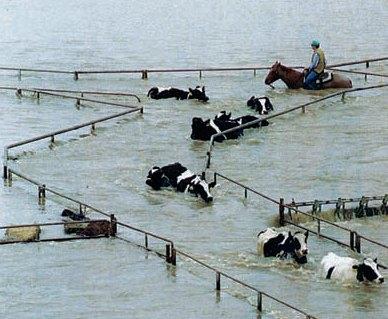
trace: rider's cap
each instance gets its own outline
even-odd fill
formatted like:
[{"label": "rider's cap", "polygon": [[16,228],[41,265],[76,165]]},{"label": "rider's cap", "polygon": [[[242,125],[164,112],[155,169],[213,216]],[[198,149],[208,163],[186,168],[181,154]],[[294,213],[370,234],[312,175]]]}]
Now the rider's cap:
[{"label": "rider's cap", "polygon": [[317,40],[312,40],[311,45],[312,46],[318,47],[320,44],[321,43]]}]

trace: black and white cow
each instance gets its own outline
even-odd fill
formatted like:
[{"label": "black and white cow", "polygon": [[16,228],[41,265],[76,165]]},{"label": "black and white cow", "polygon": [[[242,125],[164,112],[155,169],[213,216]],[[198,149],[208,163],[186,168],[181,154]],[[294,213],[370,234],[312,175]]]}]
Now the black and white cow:
[{"label": "black and white cow", "polygon": [[331,252],[324,256],[321,262],[326,278],[327,279],[335,279],[343,281],[373,282],[382,283],[384,282],[384,278],[378,270],[379,266],[377,263],[377,258],[373,260],[370,258],[365,258],[362,262],[358,262],[356,259],[348,257],[342,257]]},{"label": "black and white cow", "polygon": [[172,164],[161,167],[154,166],[148,173],[146,184],[150,186],[155,190],[159,190],[163,187],[173,186],[179,192],[188,192],[200,197],[207,203],[212,201],[214,199],[210,193],[209,189],[215,186],[214,182],[207,184],[205,180],[203,180],[201,176],[195,174],[177,162]]},{"label": "black and white cow", "polygon": [[153,99],[160,99],[175,98],[179,100],[194,99],[205,102],[209,100],[205,93],[205,86],[196,86],[196,88],[194,89],[189,88],[189,91],[180,90],[180,89],[170,87],[166,88],[158,87],[154,87],[149,90],[147,96]]},{"label": "black and white cow", "polygon": [[76,213],[68,209],[64,209],[61,214],[62,217],[66,217],[71,220],[74,221],[78,221],[87,220],[86,216],[81,212],[80,213]]},{"label": "black and white cow", "polygon": [[[215,120],[228,121],[236,121],[240,125],[248,123],[259,119],[259,118],[252,115],[247,115],[235,118],[231,118],[231,112],[227,113],[226,111],[221,111],[220,113],[215,116]],[[258,128],[264,126],[268,126],[269,124],[270,123],[266,120],[260,121],[262,122],[252,124],[245,128]]]},{"label": "black and white cow", "polygon": [[268,97],[261,97],[255,98],[257,97],[253,96],[247,101],[247,106],[257,111],[261,115],[268,115],[270,111],[274,110],[273,106]]},{"label": "black and white cow", "polygon": [[297,263],[302,264],[307,263],[308,246],[307,248],[308,231],[304,233],[297,231],[292,235],[290,231],[288,232],[277,232],[274,228],[269,228],[259,233],[258,236],[257,250],[259,255],[266,257],[279,257],[282,259],[292,257]]},{"label": "black and white cow", "polygon": [[[240,125],[238,122],[234,121],[213,120],[211,119],[203,120],[202,118],[194,117],[192,121],[191,129],[192,127],[191,139],[195,140],[199,140],[206,141],[210,140],[211,136],[217,133],[220,133],[226,130],[236,127]],[[240,129],[233,131],[216,137],[214,140],[218,142],[221,142],[228,139],[236,139],[243,135],[243,129]]]}]

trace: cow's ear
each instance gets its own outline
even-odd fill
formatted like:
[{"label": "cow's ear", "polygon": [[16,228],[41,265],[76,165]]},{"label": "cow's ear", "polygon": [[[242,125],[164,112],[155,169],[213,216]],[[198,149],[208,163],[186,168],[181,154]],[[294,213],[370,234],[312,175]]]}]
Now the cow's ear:
[{"label": "cow's ear", "polygon": [[292,237],[291,231],[289,231],[288,234],[289,237]]},{"label": "cow's ear", "polygon": [[193,93],[192,92],[194,91],[190,88],[188,88],[189,92]]},{"label": "cow's ear", "polygon": [[202,87],[202,92],[205,93],[205,86]]},{"label": "cow's ear", "polygon": [[374,260],[375,263],[377,263],[377,256]]},{"label": "cow's ear", "polygon": [[354,265],[353,264],[352,269],[358,269],[359,267],[359,265]]}]

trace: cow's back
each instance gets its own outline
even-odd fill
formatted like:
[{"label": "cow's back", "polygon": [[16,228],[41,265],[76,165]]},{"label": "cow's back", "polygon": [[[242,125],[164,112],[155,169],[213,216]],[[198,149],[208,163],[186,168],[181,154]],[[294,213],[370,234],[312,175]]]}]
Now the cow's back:
[{"label": "cow's back", "polygon": [[349,257],[341,257],[331,252],[322,258],[321,264],[326,278],[329,279],[339,279],[343,281],[352,280],[356,278],[357,271],[355,269],[351,268],[358,263],[357,260]]}]

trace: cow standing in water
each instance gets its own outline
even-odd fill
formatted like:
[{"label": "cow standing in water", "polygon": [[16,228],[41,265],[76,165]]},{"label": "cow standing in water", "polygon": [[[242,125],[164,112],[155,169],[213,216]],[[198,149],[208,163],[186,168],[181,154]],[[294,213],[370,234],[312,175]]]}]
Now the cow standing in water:
[{"label": "cow standing in water", "polygon": [[210,193],[209,189],[215,186],[214,182],[207,184],[205,180],[203,180],[201,176],[195,174],[177,162],[166,166],[160,167],[154,166],[148,173],[146,184],[150,186],[155,190],[159,190],[163,187],[173,186],[179,192],[188,192],[201,197],[204,201],[208,203],[214,199]]},{"label": "cow standing in water", "polygon": [[332,279],[344,281],[372,282],[383,283],[384,279],[378,269],[377,258],[373,260],[370,258],[365,258],[360,264],[356,259],[348,257],[342,257],[331,252],[324,256],[321,262],[326,278],[327,279]]},{"label": "cow standing in water", "polygon": [[308,250],[307,245],[308,231],[304,233],[297,231],[292,235],[290,231],[288,232],[277,232],[274,228],[269,228],[259,233],[258,236],[257,250],[259,255],[263,255],[265,257],[278,257],[282,259],[290,257],[294,259],[298,264],[302,264],[307,263],[307,258]]},{"label": "cow standing in water", "polygon": [[210,99],[206,95],[204,86],[196,86],[196,88],[194,89],[189,88],[189,91],[186,91],[175,88],[169,87],[168,88],[156,87],[151,88],[148,93],[147,96],[153,99],[159,99],[176,98],[177,100],[196,99],[203,102],[206,102]]},{"label": "cow standing in water", "polygon": [[258,112],[259,112],[260,115],[268,115],[270,111],[272,111],[274,110],[273,106],[268,97],[258,97],[252,96],[247,102],[247,106],[248,106]]}]

